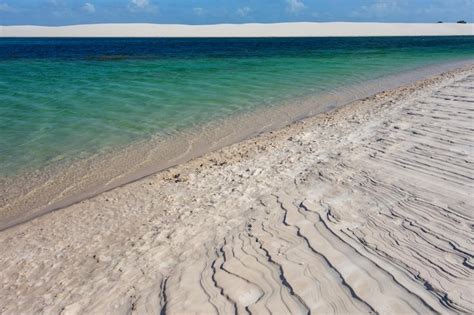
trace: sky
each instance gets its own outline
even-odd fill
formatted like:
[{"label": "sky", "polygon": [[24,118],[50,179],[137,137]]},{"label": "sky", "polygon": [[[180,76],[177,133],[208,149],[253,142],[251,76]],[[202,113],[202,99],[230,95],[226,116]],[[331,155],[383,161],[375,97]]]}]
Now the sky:
[{"label": "sky", "polygon": [[169,23],[192,24],[243,23],[264,23],[305,21],[316,22],[343,21],[358,22],[435,22],[439,21],[454,22],[462,19],[472,23],[474,19],[474,0],[0,0],[0,25],[64,25],[98,23]]}]

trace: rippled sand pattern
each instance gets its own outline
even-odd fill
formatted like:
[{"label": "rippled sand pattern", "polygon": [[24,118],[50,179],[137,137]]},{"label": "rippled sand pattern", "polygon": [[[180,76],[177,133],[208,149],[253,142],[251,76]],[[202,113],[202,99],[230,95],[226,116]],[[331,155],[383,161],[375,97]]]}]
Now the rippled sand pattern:
[{"label": "rippled sand pattern", "polygon": [[170,170],[114,190],[0,233],[2,253],[0,260],[0,313],[90,313],[235,314],[381,313],[386,314],[473,313],[473,209],[474,177],[473,154],[474,72],[471,68],[453,72],[363,100],[331,113],[306,120],[279,131],[223,149]]}]

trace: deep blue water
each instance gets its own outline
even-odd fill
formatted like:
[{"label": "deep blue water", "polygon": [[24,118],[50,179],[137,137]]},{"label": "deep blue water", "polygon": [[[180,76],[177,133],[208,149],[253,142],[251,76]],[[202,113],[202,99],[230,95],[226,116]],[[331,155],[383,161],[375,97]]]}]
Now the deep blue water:
[{"label": "deep blue water", "polygon": [[371,53],[388,53],[393,50],[402,51],[409,51],[415,49],[417,53],[424,52],[428,54],[456,51],[472,52],[474,43],[474,36],[452,36],[448,37],[362,37],[330,38],[212,38],[205,39],[193,38],[186,39],[179,38],[114,38],[68,38],[64,39],[52,38],[6,38],[0,39],[0,59],[7,60],[24,58],[29,59],[97,60],[153,59],[159,58],[176,59],[223,58],[275,57],[308,55],[347,54],[366,52]]}]

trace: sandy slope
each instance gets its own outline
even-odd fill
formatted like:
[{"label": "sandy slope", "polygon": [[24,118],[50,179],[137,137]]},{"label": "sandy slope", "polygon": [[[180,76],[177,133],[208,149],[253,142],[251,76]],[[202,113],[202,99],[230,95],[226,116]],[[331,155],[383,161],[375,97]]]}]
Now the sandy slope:
[{"label": "sandy slope", "polygon": [[159,174],[114,190],[0,233],[0,313],[7,314],[42,312],[47,313],[167,313],[171,314],[290,313],[367,313],[402,314],[444,312],[473,312],[473,217],[474,167],[473,152],[474,70],[472,66],[369,98],[331,113],[312,118],[279,131],[234,145]]},{"label": "sandy slope", "polygon": [[253,37],[275,37],[298,36],[405,36],[428,35],[474,35],[474,24],[434,23],[365,23],[339,22],[323,23],[299,22],[297,23],[280,23],[260,24],[256,23],[242,24],[196,25],[162,24],[97,24],[50,27],[25,25],[21,26],[0,26],[0,37],[118,37]]}]

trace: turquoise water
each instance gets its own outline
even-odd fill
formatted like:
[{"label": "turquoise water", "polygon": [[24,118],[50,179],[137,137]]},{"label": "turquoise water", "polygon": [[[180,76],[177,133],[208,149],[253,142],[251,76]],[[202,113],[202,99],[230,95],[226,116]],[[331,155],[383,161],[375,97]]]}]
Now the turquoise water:
[{"label": "turquoise water", "polygon": [[227,118],[238,113],[249,112],[265,106],[275,106],[296,97],[322,93],[353,84],[422,66],[474,57],[474,37],[429,37],[395,38],[311,38],[289,39],[0,39],[0,175],[10,175],[26,169],[35,169],[56,163],[83,158],[95,153],[115,149],[148,137],[158,137],[176,134],[207,122]]}]

